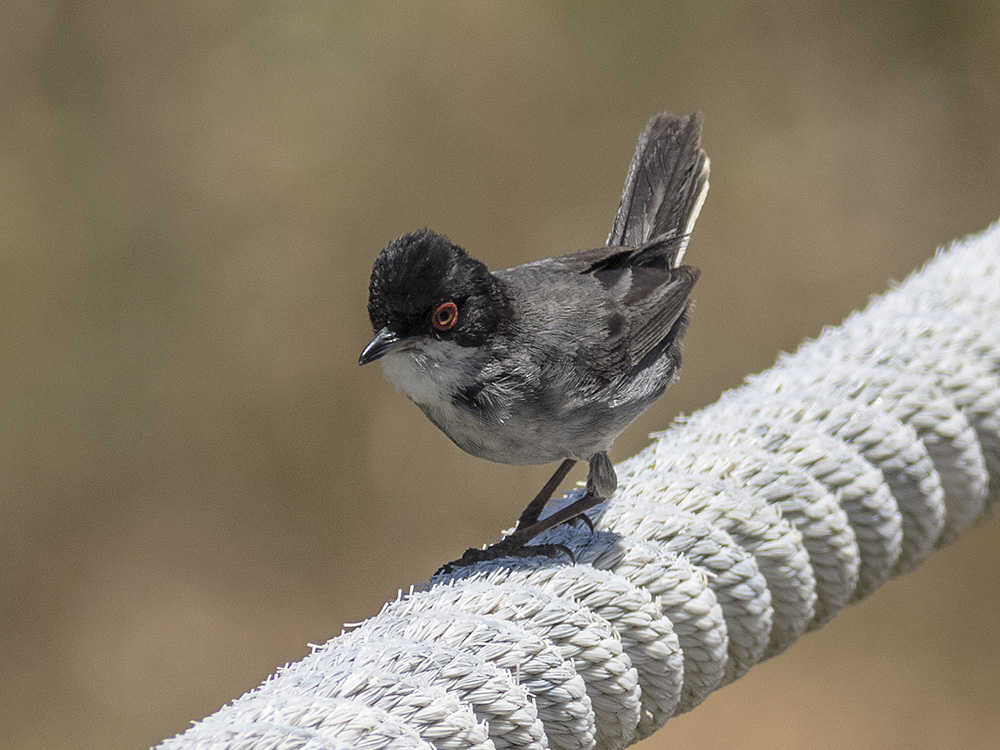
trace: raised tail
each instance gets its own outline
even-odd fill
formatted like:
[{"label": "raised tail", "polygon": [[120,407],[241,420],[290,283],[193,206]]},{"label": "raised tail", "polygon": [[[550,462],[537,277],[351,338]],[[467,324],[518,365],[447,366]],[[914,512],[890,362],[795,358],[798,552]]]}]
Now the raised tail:
[{"label": "raised tail", "polygon": [[709,159],[700,146],[701,113],[678,117],[665,112],[651,118],[640,136],[629,170],[619,208],[606,245],[613,246],[633,246],[656,245],[675,253],[668,265],[675,267],[679,265],[709,187]]}]

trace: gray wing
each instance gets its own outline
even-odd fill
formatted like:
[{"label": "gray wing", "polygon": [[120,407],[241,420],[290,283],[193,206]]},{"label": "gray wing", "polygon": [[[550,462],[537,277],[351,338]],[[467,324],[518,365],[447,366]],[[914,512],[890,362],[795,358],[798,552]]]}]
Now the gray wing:
[{"label": "gray wing", "polygon": [[[619,247],[597,248],[540,260],[500,272],[499,275],[515,274],[524,278],[540,279],[551,278],[548,273],[571,273],[589,277],[600,283],[592,288],[581,286],[579,293],[593,295],[593,305],[578,313],[591,317],[603,314],[602,329],[606,331],[601,346],[583,353],[597,376],[613,378],[611,374],[629,370],[638,365],[668,339],[675,325],[687,308],[691,293],[700,275],[700,270],[692,266],[669,267],[666,263],[667,258],[658,252],[643,257],[653,246],[649,244],[641,248]],[[545,295],[545,285],[536,281],[538,294]]]},{"label": "gray wing", "polygon": [[619,208],[606,244],[610,246],[644,246],[657,238],[668,237],[675,238],[676,253],[671,264],[678,265],[708,190],[709,160],[700,145],[701,113],[678,117],[665,112],[652,117],[640,136],[627,177]]},{"label": "gray wing", "polygon": [[[668,269],[652,268],[630,268],[599,271],[593,274],[612,295],[608,324],[612,346],[606,348],[608,354],[617,358],[624,357],[628,370],[640,369],[651,363],[679,333],[674,327],[688,308],[691,293],[701,273],[691,265]],[[620,339],[621,346],[613,346],[614,339]]]}]

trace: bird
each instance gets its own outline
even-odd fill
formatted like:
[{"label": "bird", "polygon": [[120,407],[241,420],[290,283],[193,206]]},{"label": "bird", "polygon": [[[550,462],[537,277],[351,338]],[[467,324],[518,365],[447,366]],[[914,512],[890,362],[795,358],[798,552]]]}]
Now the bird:
[{"label": "bird", "polygon": [[[553,554],[551,546],[527,544],[545,530],[580,516],[615,493],[617,476],[608,454],[614,440],[676,381],[681,363],[681,341],[688,326],[692,292],[701,271],[681,262],[709,187],[709,160],[701,145],[702,113],[683,116],[662,113],[652,117],[640,135],[606,245],[554,256],[493,272],[445,236],[426,229],[407,233],[386,245],[376,257],[370,279],[368,313],[375,334],[358,358],[360,366],[379,361],[385,378],[408,396],[451,441],[471,455],[502,464],[529,465],[561,462],[553,475],[520,516],[513,532],[485,550],[470,549],[459,564],[507,554]],[[581,460],[589,464],[584,494],[578,500],[542,519],[545,505],[573,466]]]}]

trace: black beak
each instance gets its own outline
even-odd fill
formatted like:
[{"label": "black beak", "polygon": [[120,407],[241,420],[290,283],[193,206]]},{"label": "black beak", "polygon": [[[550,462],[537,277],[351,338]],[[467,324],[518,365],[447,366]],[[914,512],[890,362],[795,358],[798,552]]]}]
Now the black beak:
[{"label": "black beak", "polygon": [[401,337],[386,327],[380,330],[362,352],[359,358],[359,365],[365,365],[375,361],[392,352],[404,347],[409,343],[409,339]]}]

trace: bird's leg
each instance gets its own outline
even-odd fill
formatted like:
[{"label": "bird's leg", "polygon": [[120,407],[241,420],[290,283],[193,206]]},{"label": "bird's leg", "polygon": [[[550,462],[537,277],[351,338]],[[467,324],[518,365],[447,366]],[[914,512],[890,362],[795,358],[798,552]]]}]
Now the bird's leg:
[{"label": "bird's leg", "polygon": [[551,498],[555,490],[563,481],[576,462],[572,459],[566,459],[561,463],[552,476],[536,496],[523,511],[517,523],[516,529],[520,530],[530,526],[536,522],[545,506]]}]

